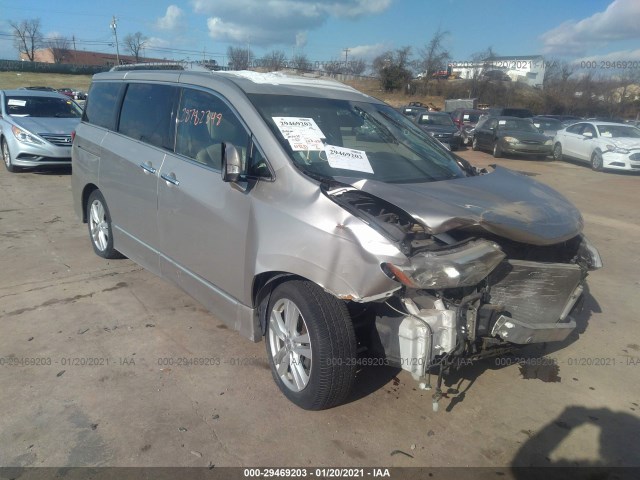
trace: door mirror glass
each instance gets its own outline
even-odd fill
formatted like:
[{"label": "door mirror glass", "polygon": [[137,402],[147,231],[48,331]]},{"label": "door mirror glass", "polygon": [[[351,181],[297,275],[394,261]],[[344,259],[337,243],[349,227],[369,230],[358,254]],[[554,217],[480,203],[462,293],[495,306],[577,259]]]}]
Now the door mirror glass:
[{"label": "door mirror glass", "polygon": [[593,138],[593,133],[589,131],[585,131],[587,132],[583,132],[583,137],[587,139],[592,138]]}]

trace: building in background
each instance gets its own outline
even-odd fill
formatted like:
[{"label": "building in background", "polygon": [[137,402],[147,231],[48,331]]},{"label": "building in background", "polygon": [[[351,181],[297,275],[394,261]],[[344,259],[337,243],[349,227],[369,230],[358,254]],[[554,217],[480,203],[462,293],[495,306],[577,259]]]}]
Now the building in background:
[{"label": "building in background", "polygon": [[452,72],[456,73],[459,78],[464,79],[482,78],[491,79],[500,79],[499,77],[525,83],[533,87],[542,88],[545,72],[546,64],[542,55],[528,55],[526,56],[505,56],[493,57],[477,62],[450,62]]}]

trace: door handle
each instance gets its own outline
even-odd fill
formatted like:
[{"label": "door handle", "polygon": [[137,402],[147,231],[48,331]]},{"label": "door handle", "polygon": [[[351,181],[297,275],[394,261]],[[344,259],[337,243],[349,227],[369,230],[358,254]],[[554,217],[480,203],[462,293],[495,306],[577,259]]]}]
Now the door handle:
[{"label": "door handle", "polygon": [[146,162],[148,163],[142,163],[138,166],[140,167],[146,172],[153,174],[154,174],[158,171],[152,166],[151,162]]},{"label": "door handle", "polygon": [[176,179],[174,172],[169,174],[161,174],[161,178],[167,182],[176,186],[179,186],[180,182]]}]

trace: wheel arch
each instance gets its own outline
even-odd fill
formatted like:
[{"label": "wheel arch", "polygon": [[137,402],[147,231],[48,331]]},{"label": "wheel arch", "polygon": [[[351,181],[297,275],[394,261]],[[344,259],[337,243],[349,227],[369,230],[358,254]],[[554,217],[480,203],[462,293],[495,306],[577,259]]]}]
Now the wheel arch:
[{"label": "wheel arch", "polygon": [[263,336],[265,335],[267,326],[267,320],[266,316],[269,302],[273,290],[279,285],[288,281],[295,280],[312,281],[302,276],[288,272],[278,271],[261,272],[254,277],[252,289],[252,295],[253,305],[257,312],[260,328]]},{"label": "wheel arch", "polygon": [[87,223],[87,204],[89,197],[94,191],[100,189],[94,184],[89,182],[83,189],[81,198],[82,202],[82,217],[81,219],[83,223]]}]

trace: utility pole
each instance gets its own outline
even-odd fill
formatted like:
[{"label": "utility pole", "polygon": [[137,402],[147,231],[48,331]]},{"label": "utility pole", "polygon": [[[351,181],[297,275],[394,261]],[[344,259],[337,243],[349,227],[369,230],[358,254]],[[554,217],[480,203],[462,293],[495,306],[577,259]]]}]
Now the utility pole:
[{"label": "utility pole", "polygon": [[349,48],[345,48],[343,51],[345,52],[345,67],[347,67],[348,63],[348,53],[350,50]]},{"label": "utility pole", "polygon": [[76,46],[75,35],[72,36],[72,37],[74,49],[74,51],[76,50]]},{"label": "utility pole", "polygon": [[114,31],[116,47],[116,52],[117,58],[116,56],[117,61],[117,65],[120,65],[119,54],[119,50],[117,34],[117,20],[115,16],[112,16],[112,21],[110,25],[110,26]]}]

